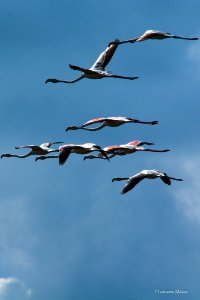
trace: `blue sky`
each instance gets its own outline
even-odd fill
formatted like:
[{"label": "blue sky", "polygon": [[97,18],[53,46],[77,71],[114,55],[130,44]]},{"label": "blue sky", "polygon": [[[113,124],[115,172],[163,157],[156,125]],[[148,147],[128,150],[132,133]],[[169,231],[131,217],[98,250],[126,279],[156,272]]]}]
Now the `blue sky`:
[{"label": "blue sky", "polygon": [[[155,294],[155,290],[186,290],[188,295],[175,295],[180,299],[195,300],[200,298],[199,278],[200,274],[200,235],[199,168],[200,162],[198,133],[200,129],[199,113],[200,53],[200,42],[176,40],[152,41],[119,47],[107,69],[116,74],[141,76],[139,80],[129,81],[113,79],[91,80],[85,79],[73,85],[55,84],[43,84],[47,78],[75,79],[80,74],[68,68],[69,63],[89,68],[111,40],[135,38],[148,29],[155,29],[189,37],[200,37],[199,11],[200,1],[133,1],[129,0],[119,1],[110,0],[94,1],[33,1],[17,0],[13,1],[0,1],[1,66],[0,70],[1,88],[1,153],[27,153],[15,150],[15,146],[61,140],[67,143],[78,143],[93,142],[102,146],[126,143],[135,139],[152,141],[158,149],[172,149],[167,153],[139,153],[115,158],[110,162],[98,160],[84,161],[82,156],[73,154],[62,168],[56,160],[34,161],[34,157],[22,160],[13,158],[1,160],[0,203],[0,300],[37,299],[58,300],[133,300],[176,299],[174,295]],[[97,132],[75,131],[65,132],[65,127],[74,124],[78,125],[95,117],[120,115],[146,120],[160,120],[159,126],[125,125],[118,128],[106,128]],[[169,187],[158,180],[144,181],[132,191],[125,195],[120,195],[124,182],[110,182],[113,177],[128,177],[141,170],[153,168],[163,170],[172,176],[185,179],[183,183],[175,182]]]}]

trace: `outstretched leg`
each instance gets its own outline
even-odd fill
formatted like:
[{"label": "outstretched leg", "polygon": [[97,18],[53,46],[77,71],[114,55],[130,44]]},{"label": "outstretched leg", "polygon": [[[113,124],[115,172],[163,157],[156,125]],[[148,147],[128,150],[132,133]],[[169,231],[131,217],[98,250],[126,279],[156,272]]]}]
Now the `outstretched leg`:
[{"label": "outstretched leg", "polygon": [[84,78],[85,78],[85,75],[84,74],[74,80],[69,81],[65,80],[61,80],[52,78],[47,79],[45,82],[45,84],[49,82],[54,83],[74,83],[79,81]]},{"label": "outstretched leg", "polygon": [[109,75],[105,77],[117,78],[122,79],[134,80],[140,78],[138,76],[134,77],[127,76],[115,75]]},{"label": "outstretched leg", "polygon": [[159,121],[142,121],[135,119],[131,119],[130,117],[130,122],[144,124],[155,125],[159,123]]},{"label": "outstretched leg", "polygon": [[3,154],[2,153],[1,158],[5,157],[9,158],[12,157],[21,158],[25,158],[29,156],[33,155],[32,152],[32,151],[27,154],[25,155],[19,155],[9,154],[5,153],[7,154]]},{"label": "outstretched leg", "polygon": [[173,36],[173,38],[177,39],[190,40],[197,40],[200,38],[190,38],[177,36]]},{"label": "outstretched leg", "polygon": [[59,155],[50,155],[52,156],[48,155],[50,156],[40,155],[42,156],[37,156],[35,159],[35,161],[39,160],[43,160],[51,158],[59,158]]},{"label": "outstretched leg", "polygon": [[167,177],[170,179],[178,181],[183,181],[183,179],[174,178],[172,177]]},{"label": "outstretched leg", "polygon": [[130,177],[126,178],[122,178],[116,177],[117,178],[113,178],[112,181],[112,182],[117,181],[128,180],[129,178]]},{"label": "outstretched leg", "polygon": [[[169,152],[170,150],[169,149],[164,149],[164,150],[155,150],[155,149],[141,149],[141,151],[147,151],[147,152]],[[138,149],[140,151],[140,149]],[[138,147],[139,148],[139,147]],[[137,149],[136,150],[137,150]]]}]

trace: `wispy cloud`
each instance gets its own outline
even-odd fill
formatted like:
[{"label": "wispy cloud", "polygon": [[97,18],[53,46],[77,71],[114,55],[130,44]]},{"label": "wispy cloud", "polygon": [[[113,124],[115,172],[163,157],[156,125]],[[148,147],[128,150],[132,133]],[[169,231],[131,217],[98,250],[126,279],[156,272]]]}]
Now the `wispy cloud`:
[{"label": "wispy cloud", "polygon": [[1,253],[0,262],[2,266],[12,265],[13,270],[20,268],[22,271],[26,270],[30,270],[32,263],[32,259],[30,256],[29,248],[34,242],[34,234],[31,229],[31,220],[29,204],[29,199],[21,197],[11,198],[5,198],[1,197],[0,200],[0,218],[1,222],[0,233],[0,249]]},{"label": "wispy cloud", "polygon": [[200,47],[199,42],[198,44],[194,44],[190,46],[189,45],[188,52],[188,57],[192,60],[199,61],[200,63]]},{"label": "wispy cloud", "polygon": [[177,208],[191,221],[196,223],[200,225],[200,184],[199,186],[200,179],[200,175],[199,171],[200,165],[200,155],[195,155],[192,157],[182,157],[179,161],[180,171],[184,178],[184,182],[178,189],[175,193],[175,197],[177,201]]},{"label": "wispy cloud", "polygon": [[30,299],[32,295],[32,289],[26,287],[25,283],[22,281],[14,277],[9,277],[5,278],[0,278],[0,300],[12,300],[22,299],[20,300],[26,299]]},{"label": "wispy cloud", "polygon": [[[199,71],[200,67],[200,44],[198,43],[193,43],[195,44],[191,44],[188,48],[187,55],[187,59],[191,62],[193,63],[193,68],[197,71]],[[200,80],[200,77],[199,72],[197,72],[195,73],[198,79]]]}]

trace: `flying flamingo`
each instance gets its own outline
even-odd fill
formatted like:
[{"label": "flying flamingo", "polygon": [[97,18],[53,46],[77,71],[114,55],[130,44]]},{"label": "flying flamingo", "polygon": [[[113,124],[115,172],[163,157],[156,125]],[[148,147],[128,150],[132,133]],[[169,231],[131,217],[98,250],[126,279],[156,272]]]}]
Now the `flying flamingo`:
[{"label": "flying flamingo", "polygon": [[78,66],[73,65],[69,65],[71,69],[76,70],[83,72],[83,74],[79,77],[74,80],[69,81],[67,80],[62,80],[51,78],[47,79],[45,83],[51,82],[54,83],[62,82],[63,83],[74,83],[83,79],[83,78],[96,79],[100,79],[105,77],[110,78],[117,78],[133,80],[138,78],[140,77],[130,77],[118,75],[114,75],[110,72],[106,71],[105,68],[108,64],[112,58],[118,46],[118,41],[117,39],[114,43],[109,45],[104,52],[102,52],[96,61],[90,69],[86,69]]},{"label": "flying flamingo", "polygon": [[152,169],[154,170],[144,170],[130,177],[122,178],[120,177],[116,177],[112,179],[112,182],[116,181],[127,180],[127,182],[122,191],[121,194],[124,194],[128,192],[132,189],[141,181],[146,178],[149,179],[154,179],[159,178],[166,184],[171,185],[171,180],[182,181],[183,181],[182,179],[178,179],[173,177],[170,177],[165,173],[158,170]]},{"label": "flying flamingo", "polygon": [[26,148],[31,149],[31,151],[24,155],[7,154],[9,153],[3,154],[2,153],[1,158],[5,157],[9,158],[10,157],[25,158],[34,155],[45,155],[49,153],[55,152],[59,152],[59,150],[55,149],[53,149],[49,148],[54,144],[59,144],[64,142],[47,142],[49,143],[44,143],[39,146],[35,145],[30,145],[15,147],[15,149]]},{"label": "flying flamingo", "polygon": [[[81,129],[91,131],[96,131],[101,129],[107,126],[112,127],[117,127],[127,123],[133,123],[148,124],[153,125],[158,124],[158,121],[153,121],[145,122],[147,121],[142,121],[135,119],[127,117],[117,116],[119,117],[108,117],[106,118],[102,117],[93,119],[88,121],[82,125],[80,126],[73,125],[66,128],[66,131],[71,130],[76,130]],[[95,128],[88,128],[86,127],[95,124],[97,123],[102,123],[101,125]]]},{"label": "flying flamingo", "polygon": [[147,30],[140,36],[136,38],[128,40],[120,41],[116,40],[110,43],[109,45],[116,44],[117,42],[118,46],[120,44],[128,43],[132,43],[144,41],[150,39],[156,39],[160,40],[170,38],[178,39],[189,40],[197,40],[200,38],[192,38],[177,36],[170,33],[158,31],[159,30]]},{"label": "flying flamingo", "polygon": [[[159,150],[151,149],[142,147],[142,145],[153,145],[153,143],[148,142],[144,142],[138,141],[136,140],[123,145],[120,145],[108,146],[102,149],[107,154],[111,154],[108,159],[112,158],[117,155],[121,155],[120,156],[137,152],[137,151],[156,152],[166,152],[170,151],[169,149]],[[87,155],[84,157],[84,161],[86,159],[95,159],[93,158],[105,159],[100,153],[98,156],[91,155]]]},{"label": "flying flamingo", "polygon": [[67,144],[59,147],[59,163],[60,165],[64,165],[64,164],[68,158],[71,153],[82,154],[87,154],[95,151],[99,151],[105,158],[105,159],[109,160],[109,159],[104,150],[99,146],[95,144],[91,143],[84,143],[86,144],[79,145],[71,144]]}]

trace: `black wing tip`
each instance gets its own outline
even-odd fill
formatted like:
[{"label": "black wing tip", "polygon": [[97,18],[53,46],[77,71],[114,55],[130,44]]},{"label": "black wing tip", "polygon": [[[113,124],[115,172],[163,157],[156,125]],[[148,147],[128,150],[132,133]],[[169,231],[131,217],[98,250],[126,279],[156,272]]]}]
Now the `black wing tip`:
[{"label": "black wing tip", "polygon": [[70,64],[69,64],[69,66],[72,70],[73,69],[77,66]]},{"label": "black wing tip", "polygon": [[110,42],[109,41],[108,47],[110,47],[112,45],[118,44],[116,45],[120,44],[120,41],[117,37],[116,39]]}]

